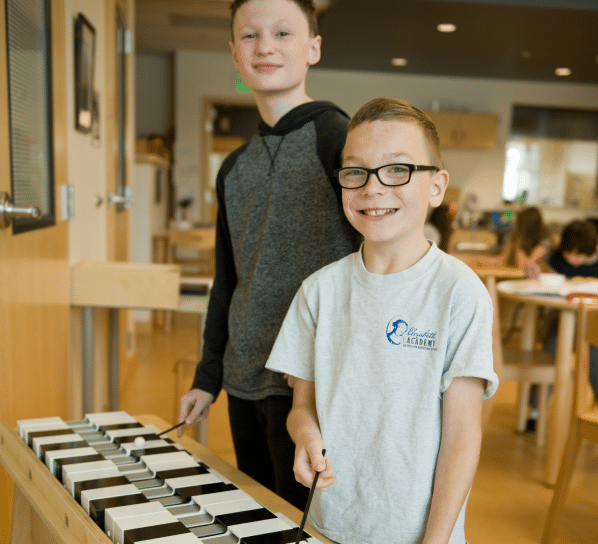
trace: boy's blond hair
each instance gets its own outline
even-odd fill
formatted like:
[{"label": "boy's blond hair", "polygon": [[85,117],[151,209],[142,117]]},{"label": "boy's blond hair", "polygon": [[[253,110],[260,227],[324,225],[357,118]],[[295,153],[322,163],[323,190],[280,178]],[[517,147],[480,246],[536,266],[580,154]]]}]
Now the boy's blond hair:
[{"label": "boy's blond hair", "polygon": [[391,98],[376,98],[367,103],[359,109],[351,119],[349,123],[347,131],[349,132],[365,122],[373,122],[378,120],[387,121],[397,121],[412,122],[418,124],[422,129],[425,139],[428,144],[428,149],[432,165],[441,168],[441,159],[439,139],[436,128],[433,122],[427,114],[418,108],[405,101]]},{"label": "boy's blond hair", "polygon": [[[297,5],[305,15],[307,19],[309,27],[310,34],[313,38],[318,35],[318,25],[313,0],[289,0]],[[230,6],[231,12],[231,17],[230,21],[232,38],[234,43],[233,24],[236,13],[240,7],[251,0],[233,0]]]}]

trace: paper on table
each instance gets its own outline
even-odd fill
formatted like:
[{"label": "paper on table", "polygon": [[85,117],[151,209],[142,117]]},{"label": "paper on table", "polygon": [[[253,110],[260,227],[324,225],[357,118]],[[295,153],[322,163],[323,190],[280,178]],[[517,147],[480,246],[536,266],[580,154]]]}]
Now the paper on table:
[{"label": "paper on table", "polygon": [[520,287],[516,293],[531,295],[544,296],[557,296],[566,297],[572,293],[598,295],[598,280],[570,280],[558,285],[548,285],[536,280],[529,280],[529,283]]}]

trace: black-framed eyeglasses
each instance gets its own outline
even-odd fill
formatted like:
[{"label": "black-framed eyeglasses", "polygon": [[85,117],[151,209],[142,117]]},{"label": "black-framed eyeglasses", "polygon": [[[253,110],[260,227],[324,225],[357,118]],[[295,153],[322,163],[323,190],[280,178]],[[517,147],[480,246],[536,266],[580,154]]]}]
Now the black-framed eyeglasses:
[{"label": "black-framed eyeglasses", "polygon": [[363,187],[367,182],[371,174],[375,174],[382,185],[393,187],[404,185],[410,182],[411,176],[414,171],[439,171],[440,168],[428,165],[419,165],[398,163],[381,166],[377,168],[371,169],[360,167],[346,167],[335,170],[334,174],[342,188],[349,189],[357,189]]}]

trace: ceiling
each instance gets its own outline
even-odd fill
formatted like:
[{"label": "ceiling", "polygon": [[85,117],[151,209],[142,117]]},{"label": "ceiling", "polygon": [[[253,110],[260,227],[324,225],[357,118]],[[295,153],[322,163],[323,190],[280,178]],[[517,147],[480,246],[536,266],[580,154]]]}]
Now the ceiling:
[{"label": "ceiling", "polygon": [[[598,0],[320,0],[320,30],[323,52],[319,66],[327,69],[356,70],[456,77],[471,77],[598,84]],[[136,47],[138,53],[168,53],[180,49],[198,49],[212,51],[229,51],[229,0],[136,0]],[[455,32],[442,34],[436,28],[439,23],[454,23],[457,28]],[[570,68],[571,74],[565,78],[555,75],[556,68]],[[399,57],[407,60],[406,66],[392,66],[391,59]]]}]

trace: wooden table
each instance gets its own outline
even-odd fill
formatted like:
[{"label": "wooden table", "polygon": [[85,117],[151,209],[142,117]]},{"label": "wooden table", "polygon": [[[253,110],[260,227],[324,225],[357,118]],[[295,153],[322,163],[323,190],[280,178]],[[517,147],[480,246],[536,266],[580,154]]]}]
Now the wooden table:
[{"label": "wooden table", "polygon": [[[16,430],[11,428],[4,422],[0,422],[0,460],[15,483],[13,506],[11,542],[42,542],[46,544],[88,544],[92,543],[111,544],[111,540],[92,520],[83,509],[37,457],[19,436]],[[196,456],[273,512],[282,514],[298,525],[301,523],[302,512],[237,469],[225,462],[209,450],[188,437],[176,438],[176,430],[168,435],[183,445],[188,452]],[[135,418],[144,425],[154,425],[163,430],[169,428],[170,424],[155,415],[140,415]],[[315,530],[308,521],[305,528],[310,534],[325,544],[335,544]]]},{"label": "wooden table", "polygon": [[541,291],[546,291],[547,287],[536,280],[523,279],[519,280],[500,281],[497,285],[498,294],[504,298],[525,304],[522,349],[534,349],[535,333],[538,307],[542,307],[559,310],[555,367],[555,379],[552,403],[549,415],[544,474],[544,482],[551,486],[555,484],[570,421],[571,409],[571,362],[574,351],[574,342],[577,304],[567,301],[565,296],[540,295]]},{"label": "wooden table", "polygon": [[[93,337],[94,325],[94,308],[109,309],[109,331],[110,407],[112,411],[118,410],[119,397],[119,309],[136,309],[167,310],[200,314],[200,324],[198,334],[198,355],[200,350],[203,327],[203,318],[207,311],[209,295],[181,295],[181,284],[192,282],[181,276],[180,266],[171,264],[148,264],[117,262],[81,262],[71,266],[71,306],[82,308],[82,353],[83,371],[82,376],[83,398],[82,414],[96,411],[94,404],[94,341]],[[212,279],[204,277],[201,281],[211,288]]]}]

